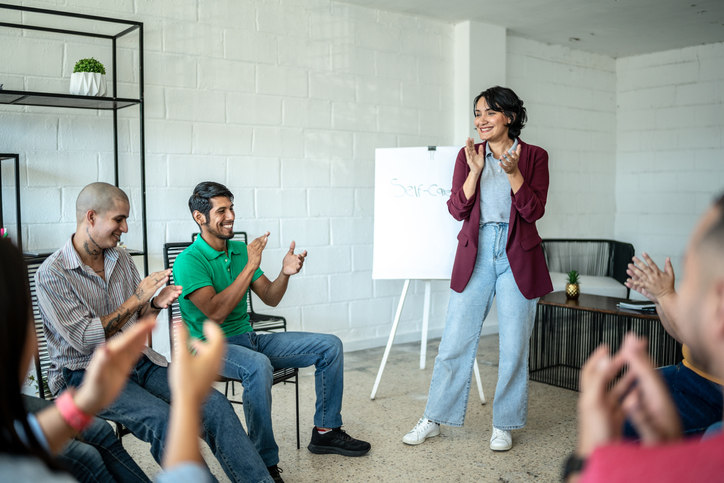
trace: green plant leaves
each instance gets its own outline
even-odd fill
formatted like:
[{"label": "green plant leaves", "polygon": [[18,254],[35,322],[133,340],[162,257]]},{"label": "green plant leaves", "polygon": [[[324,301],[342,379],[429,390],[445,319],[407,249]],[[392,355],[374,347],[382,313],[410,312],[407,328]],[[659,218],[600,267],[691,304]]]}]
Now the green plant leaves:
[{"label": "green plant leaves", "polygon": [[86,72],[97,73],[105,75],[105,69],[102,63],[97,60],[93,58],[88,58],[84,59],[81,59],[75,63],[73,73],[82,72]]}]

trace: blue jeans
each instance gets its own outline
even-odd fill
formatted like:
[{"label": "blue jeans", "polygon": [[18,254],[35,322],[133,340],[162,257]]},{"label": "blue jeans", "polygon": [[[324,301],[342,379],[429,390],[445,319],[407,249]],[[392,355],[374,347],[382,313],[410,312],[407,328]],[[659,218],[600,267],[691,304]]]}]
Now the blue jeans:
[{"label": "blue jeans", "polygon": [[272,375],[274,369],[315,366],[315,383],[316,401],[314,425],[324,428],[336,428],[342,425],[341,410],[343,391],[343,346],[339,338],[334,335],[302,332],[259,333],[249,332],[228,337],[227,352],[221,374],[226,377],[240,379],[244,388],[243,405],[249,436],[267,466],[275,465],[279,462],[278,448],[273,435],[271,412],[271,397]]},{"label": "blue jeans", "polygon": [[[61,452],[56,455],[56,459],[80,482],[94,482],[103,483],[116,481],[121,482],[149,482],[148,478],[123,447],[110,425],[102,419],[94,418],[93,422],[81,433],[67,444]],[[50,401],[34,397],[24,396],[23,399],[28,412],[35,413],[51,405]]]},{"label": "blue jeans", "polygon": [[519,290],[510,268],[505,249],[508,229],[507,223],[489,223],[480,228],[478,253],[472,277],[461,294],[451,290],[446,322],[435,363],[424,417],[438,423],[454,426],[462,426],[467,406],[473,368],[483,322],[490,309],[494,295],[497,299],[499,331],[499,360],[498,377],[493,406],[493,427],[505,430],[517,429],[524,426],[527,418],[529,340],[533,326],[537,299],[526,299]]},{"label": "blue jeans", "polygon": [[[681,363],[657,369],[668,387],[671,396],[675,404],[683,426],[684,434],[688,436],[704,433],[712,424],[722,421],[723,400],[722,387],[702,377]],[[624,436],[631,438],[638,438],[638,434],[628,420],[624,426]]]},{"label": "blue jeans", "polygon": [[[109,406],[98,414],[102,418],[121,423],[125,426],[138,438],[151,444],[151,453],[155,460],[161,464],[166,439],[167,425],[170,413],[171,394],[168,383],[168,369],[154,364],[143,355],[140,360],[132,370],[126,386],[116,400]],[[226,397],[213,389],[203,406],[202,425],[203,437],[231,481],[273,482],[261,459],[245,433],[237,416]],[[67,386],[80,386],[85,370],[71,371],[63,368],[63,378]]]}]

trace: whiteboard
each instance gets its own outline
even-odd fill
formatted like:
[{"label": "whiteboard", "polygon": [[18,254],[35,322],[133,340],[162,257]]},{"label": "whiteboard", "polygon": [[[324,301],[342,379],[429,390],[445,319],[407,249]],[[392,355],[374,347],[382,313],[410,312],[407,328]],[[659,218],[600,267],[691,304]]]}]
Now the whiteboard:
[{"label": "whiteboard", "polygon": [[433,152],[427,147],[406,148],[376,148],[375,169],[373,279],[450,279],[457,243],[457,235],[462,225],[449,214],[447,204],[451,190],[454,165],[460,147],[437,147]]}]

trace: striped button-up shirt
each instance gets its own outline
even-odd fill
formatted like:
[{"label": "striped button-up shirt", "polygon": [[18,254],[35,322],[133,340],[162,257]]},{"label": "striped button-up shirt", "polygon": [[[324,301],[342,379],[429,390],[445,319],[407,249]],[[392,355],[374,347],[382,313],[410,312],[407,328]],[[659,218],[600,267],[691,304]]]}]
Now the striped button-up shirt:
[{"label": "striped button-up shirt", "polygon": [[[95,348],[106,341],[105,331],[100,318],[111,313],[133,295],[141,280],[137,269],[127,251],[122,248],[104,249],[104,260],[105,280],[82,262],[73,245],[72,237],[63,247],[54,253],[41,265],[36,274],[36,288],[39,308],[43,323],[51,363],[48,373],[48,383],[52,393],[57,393],[65,384],[62,378],[62,368],[73,370],[85,369],[89,363]],[[164,366],[168,364],[164,357],[148,347],[143,352],[153,363]],[[132,315],[123,327],[121,332],[134,324],[138,317],[137,313]]]}]

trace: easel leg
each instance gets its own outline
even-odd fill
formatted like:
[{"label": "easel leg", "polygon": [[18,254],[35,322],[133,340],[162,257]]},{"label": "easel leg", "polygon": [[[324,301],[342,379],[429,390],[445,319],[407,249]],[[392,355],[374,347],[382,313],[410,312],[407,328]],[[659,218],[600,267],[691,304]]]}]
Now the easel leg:
[{"label": "easel leg", "polygon": [[422,332],[420,354],[420,369],[425,369],[426,363],[426,350],[428,330],[431,299],[431,280],[425,280],[424,299],[422,327]]},{"label": "easel leg", "polygon": [[389,354],[396,332],[400,319],[401,313],[409,286],[411,280],[407,279],[404,283],[391,331],[388,340],[386,347],[371,394],[370,399],[374,400]]}]

